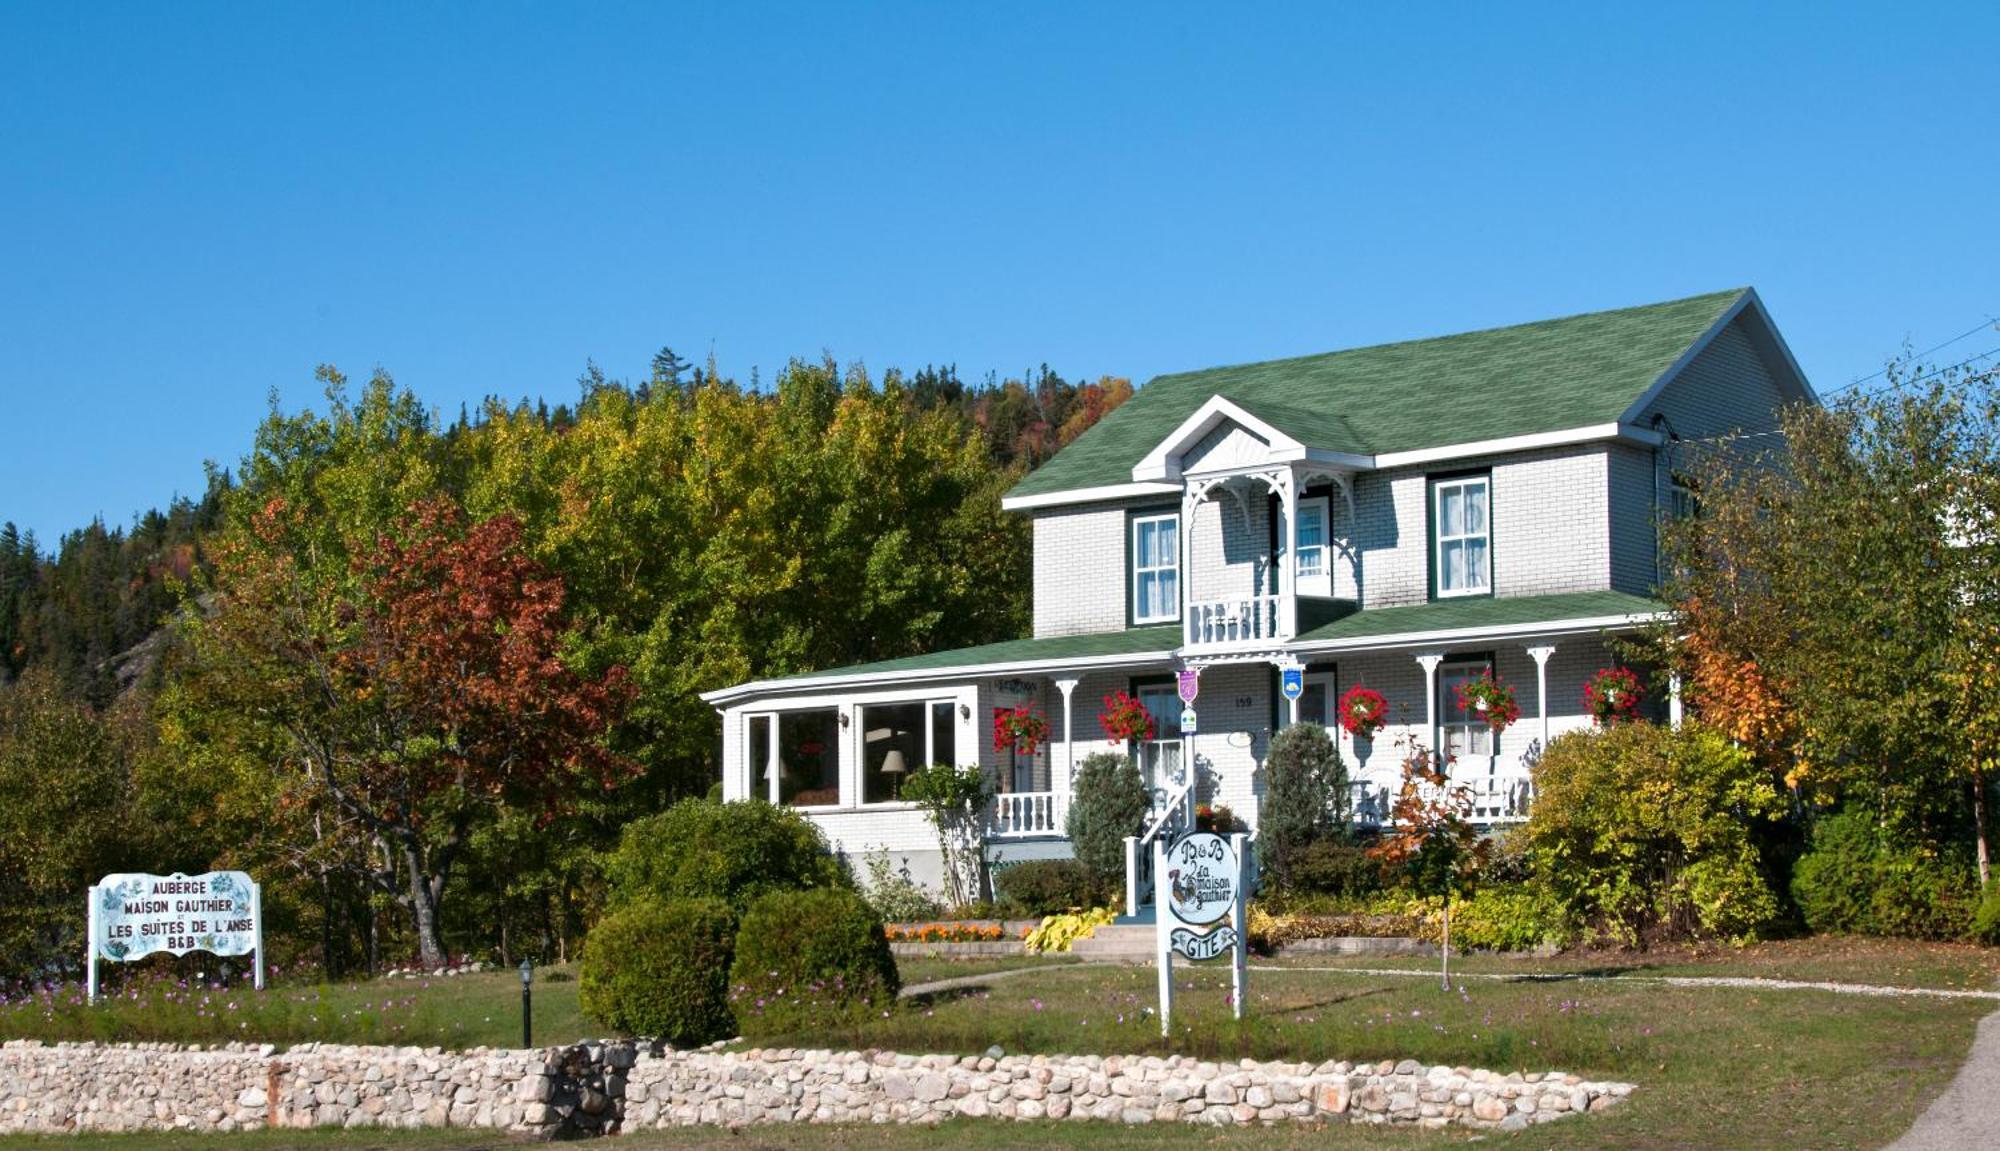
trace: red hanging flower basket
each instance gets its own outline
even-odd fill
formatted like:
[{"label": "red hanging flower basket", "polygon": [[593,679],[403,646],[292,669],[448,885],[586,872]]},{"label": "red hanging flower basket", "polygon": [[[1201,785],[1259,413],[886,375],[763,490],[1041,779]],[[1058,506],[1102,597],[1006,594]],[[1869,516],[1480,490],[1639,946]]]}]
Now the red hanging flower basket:
[{"label": "red hanging flower basket", "polygon": [[1630,668],[1612,667],[1598,670],[1585,685],[1583,698],[1586,708],[1600,727],[1614,722],[1634,720],[1644,696],[1643,689],[1636,674]]},{"label": "red hanging flower basket", "polygon": [[1371,738],[1386,723],[1387,703],[1383,694],[1357,684],[1342,695],[1337,703],[1337,718],[1342,728],[1355,738]]},{"label": "red hanging flower basket", "polygon": [[993,720],[993,747],[995,751],[1014,751],[1021,755],[1032,756],[1048,738],[1049,728],[1047,719],[1027,705],[1014,708],[995,708]]},{"label": "red hanging flower basket", "polygon": [[1099,716],[1099,721],[1108,738],[1118,742],[1147,741],[1155,738],[1155,725],[1152,715],[1139,700],[1121,690],[1103,698],[1103,710]]},{"label": "red hanging flower basket", "polygon": [[1486,722],[1497,735],[1519,718],[1519,708],[1513,688],[1495,676],[1492,669],[1488,667],[1479,679],[1458,685],[1456,691],[1458,705]]}]

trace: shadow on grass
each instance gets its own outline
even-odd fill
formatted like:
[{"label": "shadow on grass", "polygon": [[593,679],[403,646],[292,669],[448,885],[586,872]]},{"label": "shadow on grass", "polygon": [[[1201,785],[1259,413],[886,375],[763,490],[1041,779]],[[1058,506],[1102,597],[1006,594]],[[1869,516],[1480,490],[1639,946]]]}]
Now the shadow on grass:
[{"label": "shadow on grass", "polygon": [[909,1008],[930,1009],[950,1003],[990,993],[991,989],[987,984],[975,983],[904,996],[901,1002]]}]

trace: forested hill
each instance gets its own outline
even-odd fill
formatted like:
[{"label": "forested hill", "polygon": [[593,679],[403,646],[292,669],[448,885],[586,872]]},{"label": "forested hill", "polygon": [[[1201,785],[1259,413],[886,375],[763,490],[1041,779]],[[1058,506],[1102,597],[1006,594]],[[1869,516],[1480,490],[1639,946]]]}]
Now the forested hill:
[{"label": "forested hill", "polygon": [[129,529],[109,528],[100,520],[65,535],[51,552],[43,553],[32,534],[22,534],[13,522],[0,522],[0,684],[10,683],[31,667],[43,668],[60,681],[66,693],[102,708],[120,689],[118,656],[144,644],[175,605],[188,579],[203,562],[202,537],[217,526],[229,480],[220,472],[200,500],[175,499],[163,510],[148,510]]},{"label": "forested hill", "polygon": [[[51,549],[18,529],[0,505],[0,686],[14,681],[33,666],[59,679],[65,694],[102,708],[150,667],[148,643],[207,559],[203,539],[221,525],[224,505],[234,486],[229,469],[213,469],[207,491],[198,499],[178,498],[136,516],[129,529],[96,521],[64,535]],[[905,377],[892,371],[882,383],[902,390],[910,413],[945,413],[972,431],[996,471],[1018,475],[1038,465],[1130,395],[1129,381],[1110,377],[1075,385],[1045,366],[1019,377],[967,385],[951,367],[926,367]],[[591,366],[578,381],[581,397],[574,405],[487,400],[477,411],[461,410],[455,422],[438,430],[451,440],[470,439],[502,412],[507,422],[527,418],[556,433],[572,429],[592,397],[610,389],[645,403],[657,387],[691,392],[713,383],[713,368],[699,369],[664,349],[654,359],[652,378],[633,386],[612,382]]]}]

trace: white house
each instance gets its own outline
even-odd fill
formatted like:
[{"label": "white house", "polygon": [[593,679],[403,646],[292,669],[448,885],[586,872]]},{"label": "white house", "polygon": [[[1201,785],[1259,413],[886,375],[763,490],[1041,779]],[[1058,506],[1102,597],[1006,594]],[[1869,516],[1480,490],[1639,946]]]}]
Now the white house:
[{"label": "white house", "polygon": [[[1473,788],[1481,821],[1520,820],[1532,798],[1531,766],[1552,734],[1590,723],[1581,697],[1586,679],[1615,660],[1604,639],[1656,617],[1656,522],[1675,508],[1677,444],[1775,427],[1780,408],[1813,394],[1753,289],[1745,289],[1499,329],[1158,377],[1009,493],[1004,505],[1034,521],[1034,630],[1030,638],[733,686],[704,696],[722,715],[724,797],[762,796],[803,809],[850,858],[882,848],[936,877],[936,839],[921,813],[897,799],[901,771],[931,762],[981,763],[999,783],[993,851],[1004,862],[1068,853],[1062,830],[1074,765],[1092,751],[1115,750],[1098,723],[1104,697],[1123,690],[1143,700],[1156,719],[1157,740],[1135,747],[1164,817],[1197,801],[1221,803],[1255,827],[1271,733],[1290,721],[1327,725],[1350,767],[1358,819],[1380,819],[1400,771],[1400,736],[1453,751],[1453,774]],[[1522,717],[1497,737],[1456,703],[1455,687],[1489,668],[1515,688]],[[993,711],[1025,703],[1048,718],[1052,739],[1030,758],[992,750]],[[1333,720],[1336,698],[1358,683],[1382,692],[1392,709],[1390,726],[1367,741],[1350,738]],[[1181,737],[1175,672],[1198,669],[1197,733]],[[1305,694],[1294,706],[1280,694],[1282,668],[1303,668]]]}]

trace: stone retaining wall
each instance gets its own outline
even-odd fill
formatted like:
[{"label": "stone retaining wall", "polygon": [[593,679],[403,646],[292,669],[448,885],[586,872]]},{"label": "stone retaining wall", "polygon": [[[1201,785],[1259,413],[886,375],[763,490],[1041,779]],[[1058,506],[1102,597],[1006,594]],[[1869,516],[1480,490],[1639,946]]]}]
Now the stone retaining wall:
[{"label": "stone retaining wall", "polygon": [[651,1052],[625,1042],[545,1051],[468,1050],[307,1045],[282,1052],[269,1047],[9,1043],[0,1048],[0,1132],[180,1130],[225,1131],[272,1126],[483,1127],[545,1135],[606,1133],[637,1127],[798,1122],[935,1122],[952,1116],[1232,1124],[1302,1120],[1512,1128],[1615,1105],[1633,1088],[1559,1073],[1513,1074],[1403,1063],[1212,1063],[1184,1057],[1006,1056],[996,1049],[978,1057],[794,1050]]}]

